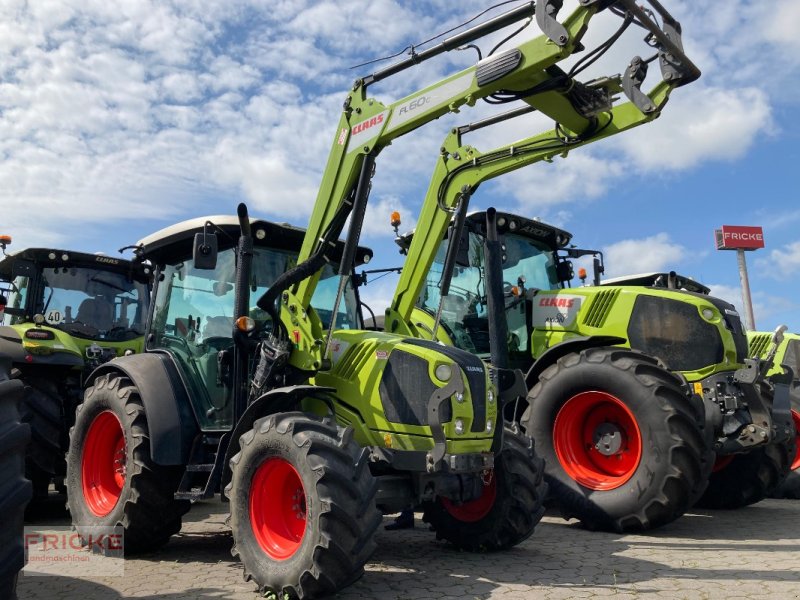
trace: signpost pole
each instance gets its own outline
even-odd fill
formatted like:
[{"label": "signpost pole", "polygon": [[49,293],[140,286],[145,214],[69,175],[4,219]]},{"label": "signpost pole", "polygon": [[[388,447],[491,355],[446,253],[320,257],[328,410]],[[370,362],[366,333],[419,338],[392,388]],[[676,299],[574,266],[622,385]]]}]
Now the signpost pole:
[{"label": "signpost pole", "polygon": [[737,255],[743,302],[745,314],[745,328],[751,331],[755,331],[755,324],[748,277],[746,264],[745,253],[744,249],[737,249]]}]

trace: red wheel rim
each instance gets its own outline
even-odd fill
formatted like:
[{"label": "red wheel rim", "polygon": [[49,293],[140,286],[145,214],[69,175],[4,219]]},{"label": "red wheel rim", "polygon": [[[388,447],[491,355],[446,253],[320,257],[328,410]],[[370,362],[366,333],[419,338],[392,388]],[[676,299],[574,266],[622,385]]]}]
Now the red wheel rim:
[{"label": "red wheel rim", "polygon": [[566,474],[582,486],[594,490],[611,490],[622,486],[632,477],[639,465],[642,454],[642,437],[634,414],[622,401],[610,394],[598,391],[588,391],[573,396],[561,407],[554,422],[553,433],[554,448],[558,459]]},{"label": "red wheel rim", "polygon": [[795,470],[800,468],[800,412],[793,410],[791,412],[794,425],[795,429],[795,434],[796,446],[794,458],[791,464],[791,469]]},{"label": "red wheel rim", "polygon": [[286,460],[279,458],[270,458],[260,465],[252,478],[249,503],[251,526],[258,544],[269,557],[275,560],[284,560],[292,556],[302,544],[305,532],[307,519],[307,505],[304,487],[298,471]]},{"label": "red wheel rim", "polygon": [[488,515],[495,503],[497,491],[496,488],[496,479],[492,470],[488,483],[484,486],[480,497],[470,501],[460,504],[456,504],[446,498],[442,498],[442,504],[446,511],[458,521],[472,523],[479,521]]},{"label": "red wheel rim", "polygon": [[95,516],[104,517],[112,511],[120,498],[126,477],[126,448],[122,425],[118,417],[112,411],[104,411],[95,417],[87,432],[81,460],[82,490],[87,507]]}]

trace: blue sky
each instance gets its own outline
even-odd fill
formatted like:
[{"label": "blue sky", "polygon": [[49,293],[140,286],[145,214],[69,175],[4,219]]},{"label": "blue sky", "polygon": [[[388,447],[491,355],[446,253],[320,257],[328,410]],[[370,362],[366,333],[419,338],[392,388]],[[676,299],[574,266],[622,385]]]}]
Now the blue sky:
[{"label": "blue sky", "polygon": [[[15,237],[12,248],[49,245],[107,254],[173,222],[198,216],[234,212],[239,201],[245,201],[254,215],[304,226],[311,211],[344,96],[353,79],[371,69],[350,70],[351,65],[396,52],[470,18],[488,6],[486,2],[355,0],[345,3],[303,0],[115,0],[4,0],[0,12],[0,230]],[[566,160],[535,165],[481,187],[471,203],[474,208],[496,207],[538,217],[572,231],[576,245],[604,250],[608,276],[671,268],[709,284],[715,293],[742,308],[735,253],[715,251],[712,231],[722,225],[763,225],[767,248],[747,255],[757,328],[770,330],[782,322],[800,332],[800,205],[797,192],[800,132],[795,117],[800,103],[800,3],[796,0],[703,2],[664,0],[665,6],[683,23],[685,48],[704,73],[700,80],[676,91],[658,122],[572,152]],[[375,268],[400,264],[387,215],[396,208],[404,215],[404,230],[413,226],[441,141],[450,127],[492,112],[480,104],[474,111],[444,118],[398,141],[380,155],[363,242],[376,250]],[[386,104],[472,63],[472,52],[453,52],[371,88],[371,94]],[[620,72],[634,53],[645,52],[638,34],[619,43],[586,77]],[[515,139],[524,127],[516,124],[474,134],[467,141],[483,151]],[[391,297],[394,281],[388,277],[366,287],[365,294],[373,308],[381,309]],[[589,48],[606,38],[619,20],[598,17],[586,39]],[[549,128],[544,120],[531,115],[525,135]],[[503,36],[501,32],[482,44],[486,50]],[[538,34],[532,25],[517,40]],[[577,3],[567,0],[563,14]]]}]

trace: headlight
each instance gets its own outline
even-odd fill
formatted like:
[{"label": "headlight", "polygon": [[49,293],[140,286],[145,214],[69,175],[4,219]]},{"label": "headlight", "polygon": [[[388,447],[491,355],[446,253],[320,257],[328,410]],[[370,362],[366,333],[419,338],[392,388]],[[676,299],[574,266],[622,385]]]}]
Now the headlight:
[{"label": "headlight", "polygon": [[463,419],[459,418],[457,418],[454,423],[455,432],[458,436],[463,434],[465,430],[464,423]]},{"label": "headlight", "polygon": [[486,431],[487,433],[491,433],[493,429],[493,423],[491,419],[488,419],[486,423]]},{"label": "headlight", "polygon": [[702,309],[701,313],[704,319],[709,320],[709,321],[713,319],[715,315],[713,310],[709,308],[706,308]]},{"label": "headlight", "polygon": [[441,381],[445,382],[449,381],[452,375],[452,367],[448,364],[439,364],[435,369],[435,376]]},{"label": "headlight", "polygon": [[488,401],[490,404],[494,403],[495,398],[493,390],[490,389],[488,392],[487,397]]},{"label": "headlight", "polygon": [[456,392],[455,395],[456,401],[460,403],[463,403],[464,401],[464,396],[462,392]]}]

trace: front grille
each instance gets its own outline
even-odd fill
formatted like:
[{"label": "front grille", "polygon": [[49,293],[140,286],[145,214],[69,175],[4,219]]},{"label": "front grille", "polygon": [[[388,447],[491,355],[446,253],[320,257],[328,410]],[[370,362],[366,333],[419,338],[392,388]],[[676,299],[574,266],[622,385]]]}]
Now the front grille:
[{"label": "front grille", "polygon": [[721,362],[724,356],[724,349],[719,331],[715,326],[703,320],[694,305],[657,296],[640,295],[636,300],[628,328],[628,337],[632,348],[659,358],[673,371],[694,371]]},{"label": "front grille", "polygon": [[614,290],[607,290],[599,291],[594,297],[586,312],[584,320],[584,324],[589,327],[602,328],[616,299],[620,292],[619,288]]},{"label": "front grille", "polygon": [[486,422],[486,397],[487,393],[486,382],[486,366],[480,358],[464,350],[458,348],[447,346],[428,340],[406,339],[404,343],[423,347],[433,350],[449,358],[459,366],[466,376],[472,401],[473,417],[472,432],[481,432],[485,430]]},{"label": "front grille", "polygon": [[[436,388],[428,374],[428,362],[424,359],[401,349],[396,349],[390,354],[383,372],[379,392],[382,404],[386,417],[389,422],[411,425],[428,425],[428,403]],[[443,403],[440,418],[443,423],[452,419],[452,409],[449,403]]]}]

